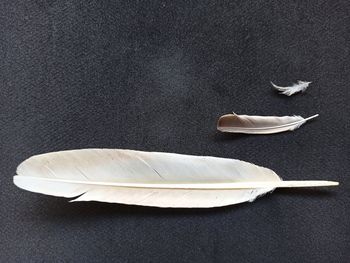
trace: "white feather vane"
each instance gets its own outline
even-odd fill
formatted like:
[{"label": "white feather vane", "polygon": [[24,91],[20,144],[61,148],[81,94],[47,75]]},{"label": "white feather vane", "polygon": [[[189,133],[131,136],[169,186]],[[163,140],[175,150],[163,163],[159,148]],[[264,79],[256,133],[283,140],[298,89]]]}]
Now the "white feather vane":
[{"label": "white feather vane", "polygon": [[31,157],[18,166],[14,182],[18,187],[30,191],[44,194],[71,198],[76,197],[75,201],[96,201],[160,207],[216,207],[252,201],[259,196],[272,191],[277,187],[299,187],[335,185],[339,183],[326,181],[283,181],[272,170],[239,160],[165,153],[110,149],[82,149],[49,153]]},{"label": "white feather vane", "polygon": [[292,131],[298,128],[307,121],[311,119],[315,118],[319,115],[317,114],[307,118],[304,118],[300,116],[285,116],[281,117],[275,116],[264,116],[242,115],[234,114],[227,114],[220,117],[217,124],[217,130],[224,132],[236,133],[255,134],[270,134],[283,132],[288,131]]},{"label": "white feather vane", "polygon": [[291,86],[283,87],[275,85],[272,81],[271,83],[276,90],[280,91],[280,94],[283,94],[287,96],[290,96],[296,93],[300,92],[304,92],[307,88],[311,82],[301,81],[300,80],[296,83],[298,84],[294,84]]}]

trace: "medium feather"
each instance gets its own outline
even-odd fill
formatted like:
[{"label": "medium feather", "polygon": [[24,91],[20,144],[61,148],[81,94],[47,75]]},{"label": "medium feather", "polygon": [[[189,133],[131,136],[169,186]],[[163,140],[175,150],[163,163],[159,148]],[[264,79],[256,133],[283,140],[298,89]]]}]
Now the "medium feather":
[{"label": "medium feather", "polygon": [[298,128],[308,120],[312,119],[318,116],[318,114],[312,116],[308,118],[304,118],[300,116],[285,116],[281,117],[273,116],[261,116],[239,115],[234,113],[221,116],[218,121],[217,126],[217,130],[224,132],[236,133],[255,134],[269,134],[278,133],[286,131],[292,131]]},{"label": "medium feather", "polygon": [[110,149],[85,149],[50,153],[31,157],[19,165],[14,181],[17,186],[26,190],[55,196],[61,196],[70,198],[80,196],[72,201],[95,201],[163,207],[214,207],[235,204],[253,200],[259,196],[271,191],[276,187],[330,185],[330,183],[321,181],[290,182],[282,181],[272,170],[242,161],[231,159],[151,152]]}]

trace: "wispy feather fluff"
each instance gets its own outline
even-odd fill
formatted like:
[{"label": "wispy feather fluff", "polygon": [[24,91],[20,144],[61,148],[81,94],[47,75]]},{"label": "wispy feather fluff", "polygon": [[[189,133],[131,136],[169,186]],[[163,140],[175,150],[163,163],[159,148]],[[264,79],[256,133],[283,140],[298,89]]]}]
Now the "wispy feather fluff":
[{"label": "wispy feather fluff", "polygon": [[299,80],[297,84],[293,84],[292,86],[284,87],[279,86],[275,85],[272,81],[271,83],[276,90],[280,91],[280,94],[284,94],[285,95],[290,96],[298,92],[304,92],[307,88],[311,82],[301,81]]},{"label": "wispy feather fluff", "polygon": [[217,124],[217,130],[224,132],[236,133],[255,134],[269,134],[278,133],[286,131],[292,131],[298,128],[308,120],[312,119],[318,116],[318,114],[312,116],[307,118],[304,118],[300,116],[285,116],[281,117],[273,116],[260,116],[240,115],[234,114],[227,114],[220,117]]},{"label": "wispy feather fluff", "polygon": [[66,197],[70,198],[75,197],[75,201],[94,201],[163,207],[218,207],[250,201],[279,187],[304,187],[337,185],[337,182],[321,181],[284,181],[271,170],[242,161],[231,159],[176,154],[166,153],[111,149],[83,149],[50,153],[31,157],[18,166],[14,182],[17,186],[30,191],[49,195]]}]

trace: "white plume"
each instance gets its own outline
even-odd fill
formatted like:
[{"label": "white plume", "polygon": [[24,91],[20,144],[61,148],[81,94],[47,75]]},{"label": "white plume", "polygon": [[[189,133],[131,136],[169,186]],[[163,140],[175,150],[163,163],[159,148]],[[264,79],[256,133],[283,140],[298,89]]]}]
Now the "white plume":
[{"label": "white plume", "polygon": [[231,159],[195,156],[166,153],[111,149],[83,149],[57,152],[33,156],[20,164],[13,182],[19,187],[30,191],[54,196],[77,197],[74,201],[94,201],[163,207],[214,207],[235,204],[253,200],[259,196],[271,191],[277,187],[292,187],[336,185],[338,183],[323,181],[282,181],[272,170],[242,161]]},{"label": "white plume", "polygon": [[307,88],[311,82],[301,81],[299,80],[297,84],[293,84],[292,86],[284,87],[279,86],[275,85],[272,81],[271,83],[276,90],[280,91],[280,94],[284,94],[285,95],[290,96],[298,92],[304,92]]}]

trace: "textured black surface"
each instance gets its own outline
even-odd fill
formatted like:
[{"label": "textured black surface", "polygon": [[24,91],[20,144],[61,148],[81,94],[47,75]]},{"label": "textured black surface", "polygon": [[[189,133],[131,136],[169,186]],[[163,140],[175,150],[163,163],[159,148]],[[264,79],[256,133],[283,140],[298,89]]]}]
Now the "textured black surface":
[{"label": "textured black surface", "polygon": [[[0,218],[0,262],[350,262],[350,172],[349,156],[350,10],[349,1],[234,1],[9,1],[0,1]],[[66,199],[35,194],[18,189],[11,183],[17,164],[32,155],[52,151],[88,147],[124,148],[237,158],[271,168],[285,179],[325,179],[341,181],[341,187],[329,189],[279,190],[252,203],[210,210],[162,209],[98,203],[68,203]],[[319,112],[320,117],[293,132],[267,136],[224,135],[216,132],[216,121],[219,116],[232,111],[243,114],[278,115],[299,114],[306,117]],[[287,98],[276,94],[271,88],[270,80],[282,86],[300,80],[313,81],[306,93]]]}]

